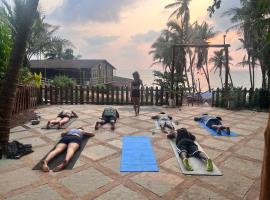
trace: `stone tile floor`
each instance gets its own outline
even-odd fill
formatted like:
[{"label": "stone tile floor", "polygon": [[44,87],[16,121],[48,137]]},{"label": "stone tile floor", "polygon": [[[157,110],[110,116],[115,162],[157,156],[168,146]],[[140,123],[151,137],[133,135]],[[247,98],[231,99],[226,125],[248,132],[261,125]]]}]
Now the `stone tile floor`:
[{"label": "stone tile floor", "polygon": [[[113,199],[122,200],[151,199],[155,200],[162,199],[171,200],[175,199],[180,200],[253,200],[258,198],[260,183],[260,173],[264,146],[263,135],[269,114],[250,111],[231,111],[208,107],[189,107],[185,106],[180,109],[153,107],[142,107],[140,116],[134,117],[131,106],[116,106],[119,110],[121,117],[117,123],[117,128],[113,132],[106,126],[97,131],[95,137],[90,139],[73,170],[67,170],[57,173],[45,173],[38,171],[32,171],[31,168],[54,146],[63,130],[41,130],[40,128],[49,119],[56,116],[57,112],[65,108],[74,110],[80,117],[70,128],[82,125],[86,128],[93,131],[94,124],[105,106],[89,105],[70,105],[66,106],[50,106],[37,108],[43,118],[40,125],[32,126],[28,123],[11,129],[11,139],[15,139],[25,143],[32,143],[35,152],[18,160],[0,160],[0,199],[25,200],[45,200],[80,199],[87,200],[91,199],[106,200]],[[211,157],[225,175],[219,177],[184,176],[179,170],[176,160],[165,135],[160,133],[152,135],[150,130],[155,127],[149,116],[157,114],[161,110],[171,114],[175,121],[179,122],[179,127],[186,127],[195,134],[200,144]],[[160,169],[160,173],[119,173],[119,167],[121,156],[121,138],[125,135],[147,135],[151,137]],[[193,116],[206,112],[213,115],[217,114],[222,117],[224,122],[230,125],[232,129],[240,134],[238,138],[214,137],[201,128],[192,120]]]}]

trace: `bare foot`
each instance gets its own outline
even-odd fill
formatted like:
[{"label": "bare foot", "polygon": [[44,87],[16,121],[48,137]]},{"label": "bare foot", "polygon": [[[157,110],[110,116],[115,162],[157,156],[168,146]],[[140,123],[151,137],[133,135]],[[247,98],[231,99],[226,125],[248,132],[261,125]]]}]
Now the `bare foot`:
[{"label": "bare foot", "polygon": [[67,163],[67,161],[63,161],[62,163],[53,169],[53,172],[58,172],[62,170],[66,167]]},{"label": "bare foot", "polygon": [[49,166],[48,168],[48,164],[44,159],[42,162],[42,171],[45,172],[49,172],[50,170]]}]

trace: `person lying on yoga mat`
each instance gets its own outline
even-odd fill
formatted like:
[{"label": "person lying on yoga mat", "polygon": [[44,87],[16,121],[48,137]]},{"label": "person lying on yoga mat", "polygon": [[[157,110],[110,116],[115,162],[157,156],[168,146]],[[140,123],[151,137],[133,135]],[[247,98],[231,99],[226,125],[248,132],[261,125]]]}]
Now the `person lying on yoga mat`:
[{"label": "person lying on yoga mat", "polygon": [[87,132],[81,127],[77,129],[71,129],[66,132],[62,133],[61,136],[62,136],[55,148],[50,152],[42,162],[42,170],[45,172],[49,172],[50,170],[48,163],[55,157],[62,152],[66,150],[67,151],[65,159],[62,163],[52,170],[55,172],[59,171],[65,168],[74,154],[79,148],[84,136],[93,137],[94,133]]},{"label": "person lying on yoga mat", "polygon": [[95,130],[98,130],[99,126],[101,126],[107,123],[110,123],[111,125],[111,130],[114,130],[115,129],[115,125],[117,118],[119,118],[120,117],[118,111],[114,108],[110,107],[106,107],[108,108],[105,108],[102,114],[102,117],[97,121],[95,126]]},{"label": "person lying on yoga mat", "polygon": [[47,129],[50,129],[52,125],[53,126],[57,124],[59,129],[71,119],[69,118],[78,117],[78,116],[74,111],[68,110],[64,110],[62,111],[58,114],[58,115],[56,119],[48,121],[47,125]]},{"label": "person lying on yoga mat", "polygon": [[167,128],[171,130],[174,130],[175,129],[172,122],[172,117],[163,112],[159,112],[161,113],[158,115],[150,117],[154,120],[157,120],[158,124],[160,127],[162,131],[162,132],[167,133],[169,133],[164,129]]},{"label": "person lying on yoga mat", "polygon": [[198,117],[194,117],[194,120],[197,121],[198,121],[204,124],[211,129],[216,130],[217,132],[217,134],[221,135],[221,131],[225,129],[226,129],[226,132],[229,136],[230,134],[230,128],[227,126],[222,125],[221,121],[222,121],[221,117],[219,117],[209,116],[208,114],[204,114]]},{"label": "person lying on yoga mat", "polygon": [[189,171],[193,171],[193,170],[189,163],[188,157],[196,157],[204,162],[206,166],[206,170],[209,171],[213,171],[213,164],[211,159],[203,152],[198,149],[198,147],[195,142],[196,138],[196,137],[189,132],[188,132],[186,128],[182,128],[172,132],[167,135],[167,139],[172,139],[176,137],[176,143],[177,151],[179,154],[185,168]]}]

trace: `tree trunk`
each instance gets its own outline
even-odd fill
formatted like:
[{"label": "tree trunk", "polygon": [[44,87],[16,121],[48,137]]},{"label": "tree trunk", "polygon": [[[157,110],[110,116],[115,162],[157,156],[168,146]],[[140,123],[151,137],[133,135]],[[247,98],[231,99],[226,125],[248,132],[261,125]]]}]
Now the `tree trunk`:
[{"label": "tree trunk", "polygon": [[210,78],[208,67],[208,64],[207,59],[209,58],[206,58],[206,70],[208,82],[209,93],[211,91]]},{"label": "tree trunk", "polygon": [[250,55],[248,52],[248,61],[249,69],[250,81],[252,90],[254,90],[253,84],[253,80],[252,76],[251,67]]},{"label": "tree trunk", "polygon": [[210,85],[210,81],[206,71],[202,65],[202,67],[203,71],[208,84],[208,89],[210,93],[211,90]]},{"label": "tree trunk", "polygon": [[191,92],[195,93],[195,83],[193,69],[193,65],[195,58],[195,53],[192,59],[191,57],[191,53],[189,52],[190,67],[191,72],[192,84],[192,89],[193,91]]},{"label": "tree trunk", "polygon": [[188,75],[186,65],[186,63],[184,63],[184,67],[186,78],[186,80],[188,88],[189,94],[191,91]]},{"label": "tree trunk", "polygon": [[265,139],[265,143],[264,156],[262,169],[261,174],[261,183],[260,196],[260,200],[269,200],[270,198],[270,189],[269,191],[270,185],[270,118],[268,118],[268,124],[264,134]]},{"label": "tree trunk", "polygon": [[228,72],[231,84],[232,88],[233,87],[233,83],[230,71],[229,70],[229,74]]},{"label": "tree trunk", "polygon": [[254,72],[255,66],[255,58],[256,57],[252,56],[252,70],[253,84],[253,89],[255,89],[255,70]]},{"label": "tree trunk", "polygon": [[2,147],[5,147],[9,140],[10,122],[16,91],[18,79],[19,70],[23,62],[24,57],[26,49],[27,40],[33,23],[37,8],[39,0],[27,0],[25,6],[23,11],[22,9],[22,17],[16,22],[18,23],[17,32],[8,65],[8,70],[2,86],[0,94],[1,98],[0,99],[0,143]]}]

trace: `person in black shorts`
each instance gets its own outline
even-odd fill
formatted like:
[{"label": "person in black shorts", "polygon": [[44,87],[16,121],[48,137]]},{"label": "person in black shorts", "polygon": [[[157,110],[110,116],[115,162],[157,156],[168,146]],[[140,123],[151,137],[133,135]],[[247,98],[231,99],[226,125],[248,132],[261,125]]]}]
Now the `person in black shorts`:
[{"label": "person in black shorts", "polygon": [[65,167],[68,163],[74,154],[79,148],[84,135],[89,137],[93,137],[94,133],[87,132],[82,128],[81,127],[77,129],[71,129],[68,131],[61,134],[62,137],[56,146],[46,157],[42,162],[42,171],[47,172],[51,171],[50,170],[48,163],[55,157],[66,149],[67,149],[65,160],[52,171],[56,172],[59,171],[65,168]]},{"label": "person in black shorts", "polygon": [[226,132],[229,136],[230,134],[230,128],[227,126],[222,125],[221,121],[222,121],[221,117],[214,117],[207,114],[204,114],[198,117],[194,117],[194,120],[197,121],[198,121],[204,124],[211,129],[216,130],[217,132],[217,134],[221,135],[221,131],[225,129],[226,129]]},{"label": "person in black shorts", "polygon": [[66,124],[70,119],[70,118],[74,117],[78,117],[78,116],[74,111],[70,110],[65,110],[61,111],[58,115],[56,119],[48,121],[47,125],[47,129],[50,129],[51,127],[52,126],[58,124],[58,128],[60,129],[62,125]]},{"label": "person in black shorts", "polygon": [[179,154],[183,162],[183,164],[186,169],[186,170],[191,171],[193,170],[189,163],[188,158],[193,156],[198,158],[205,162],[206,167],[207,171],[213,171],[213,167],[212,160],[203,152],[198,149],[198,147],[195,142],[196,138],[196,137],[189,132],[188,132],[186,128],[182,128],[180,129],[175,130],[177,131],[173,131],[169,134],[167,136],[168,139],[172,139],[176,137],[176,141],[177,151]]},{"label": "person in black shorts", "polygon": [[144,86],[143,85],[142,80],[141,81],[140,76],[138,72],[137,71],[133,73],[133,79],[134,79],[131,83],[131,100],[132,100],[135,113],[135,116],[139,115],[140,107],[140,87]]},{"label": "person in black shorts", "polygon": [[113,130],[115,129],[115,125],[117,118],[121,117],[120,116],[118,112],[115,108],[110,107],[106,107],[108,108],[105,108],[102,114],[102,117],[97,121],[95,126],[95,130],[98,130],[99,126],[101,126],[107,123],[110,123],[111,125],[111,129]]}]

